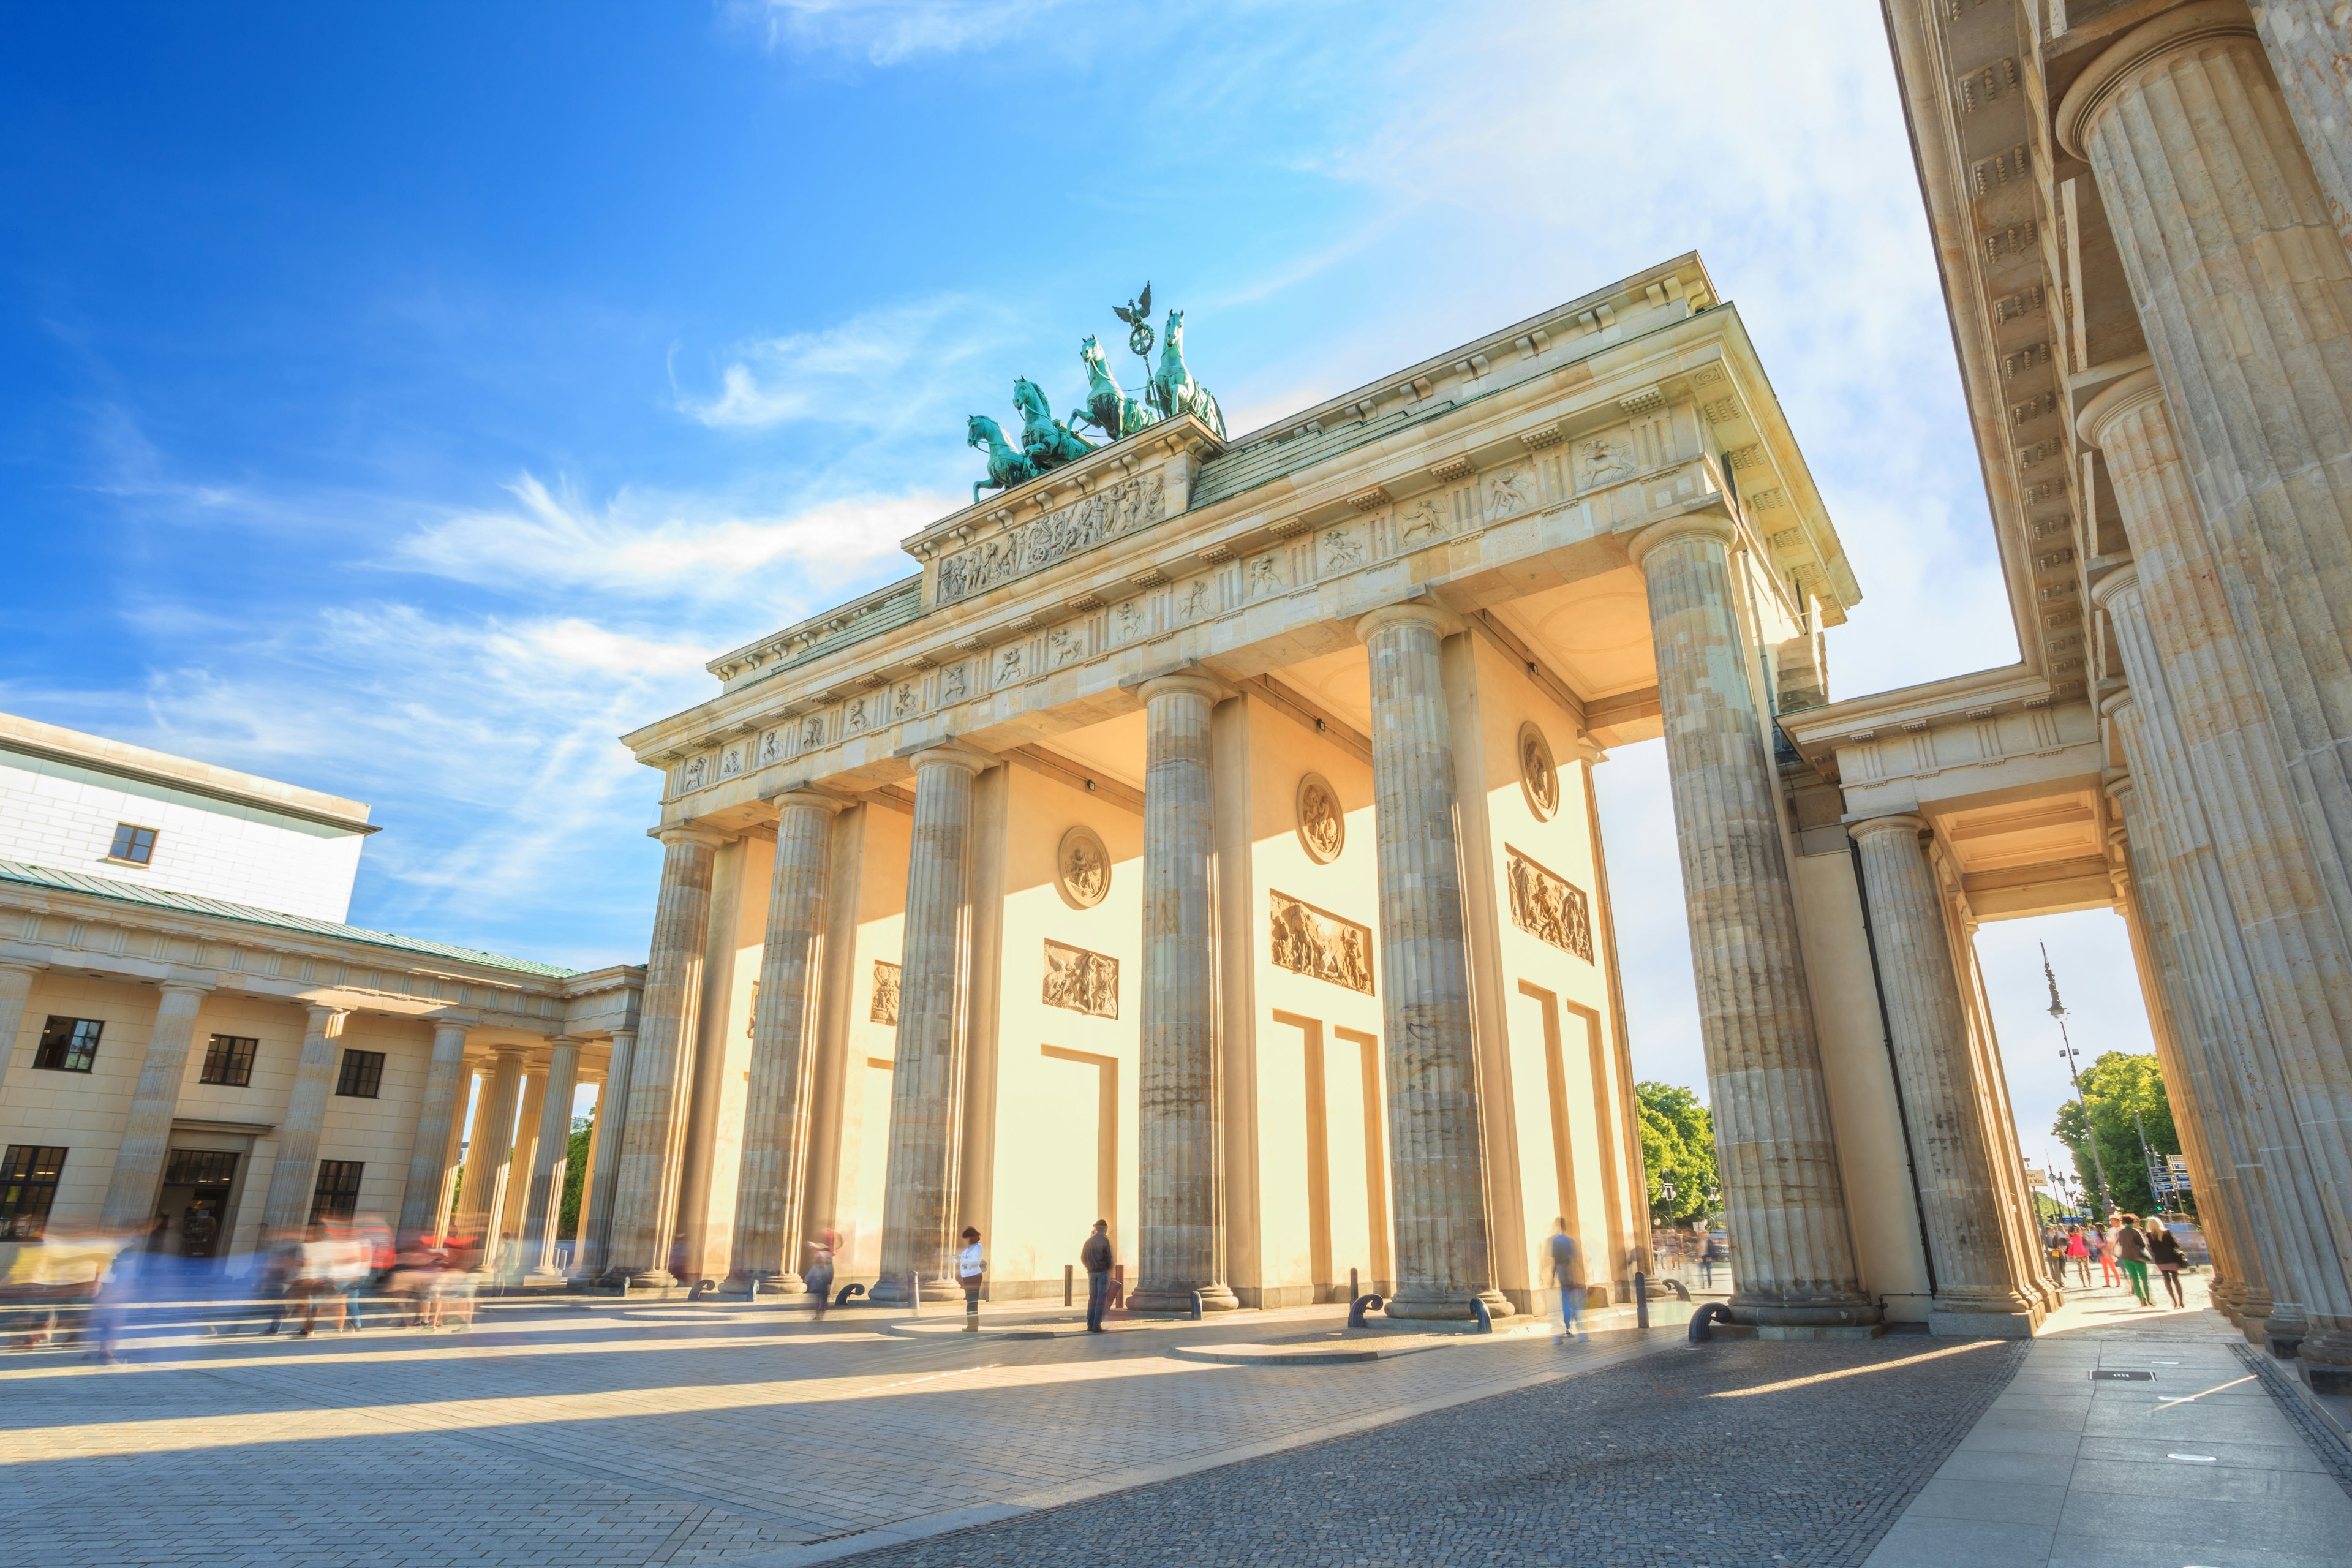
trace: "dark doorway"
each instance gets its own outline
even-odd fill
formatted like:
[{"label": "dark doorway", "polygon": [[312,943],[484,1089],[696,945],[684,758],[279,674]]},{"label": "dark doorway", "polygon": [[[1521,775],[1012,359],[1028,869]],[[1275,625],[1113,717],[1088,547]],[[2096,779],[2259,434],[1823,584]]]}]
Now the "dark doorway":
[{"label": "dark doorway", "polygon": [[214,1259],[226,1253],[234,1221],[231,1204],[239,1155],[234,1152],[174,1148],[170,1153],[156,1211],[166,1223],[163,1246],[171,1252],[190,1258]]}]

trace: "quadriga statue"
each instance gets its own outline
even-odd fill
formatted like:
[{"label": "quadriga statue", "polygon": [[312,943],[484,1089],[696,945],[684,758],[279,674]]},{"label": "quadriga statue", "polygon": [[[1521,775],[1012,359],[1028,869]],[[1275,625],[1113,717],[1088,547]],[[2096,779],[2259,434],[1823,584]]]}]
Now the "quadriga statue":
[{"label": "quadriga statue", "polygon": [[1226,435],[1220,409],[1213,395],[1192,377],[1184,361],[1182,342],[1184,311],[1178,308],[1168,311],[1159,363],[1152,375],[1148,395],[1161,417],[1171,419],[1186,414],[1194,415],[1222,439]]},{"label": "quadriga statue", "polygon": [[1090,380],[1086,408],[1073,412],[1068,422],[1074,427],[1082,423],[1092,426],[1114,442],[1158,422],[1160,416],[1146,401],[1126,395],[1110,370],[1108,356],[1091,333],[1083,340],[1080,353]]}]

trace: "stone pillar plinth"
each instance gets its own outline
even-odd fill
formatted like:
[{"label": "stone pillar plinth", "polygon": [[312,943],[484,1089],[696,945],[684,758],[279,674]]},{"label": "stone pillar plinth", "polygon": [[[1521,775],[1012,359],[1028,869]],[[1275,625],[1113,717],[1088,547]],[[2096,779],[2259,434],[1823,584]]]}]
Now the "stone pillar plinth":
[{"label": "stone pillar plinth", "polygon": [[721,836],[694,827],[669,827],[656,833],[667,851],[630,1072],[627,1104],[609,1234],[609,1252],[603,1278],[608,1283],[665,1289],[677,1282],[668,1268],[683,1179],[682,1154],[709,934],[713,868]]},{"label": "stone pillar plinth", "polygon": [[1853,824],[1869,902],[1868,916],[1937,1288],[1929,1318],[1933,1331],[2030,1337],[2039,1315],[2040,1296],[2014,1276],[2001,1221],[2011,1204],[1996,1164],[1996,1138],[1987,1118],[1987,1087],[1976,1081],[1967,1021],[1937,885],[1919,844],[1927,825],[1916,816],[1898,815]]},{"label": "stone pillar plinth", "polygon": [[960,1220],[958,1184],[967,1036],[971,910],[968,895],[974,778],[992,763],[983,753],[950,745],[915,755],[916,805],[910,846],[878,1282],[870,1300],[906,1302],[910,1276],[919,1276],[923,1294],[961,1295],[953,1278]]},{"label": "stone pillar plinth", "polygon": [[441,1214],[446,1199],[452,1167],[448,1159],[452,1126],[463,1113],[463,1098],[469,1080],[465,1057],[467,1025],[445,1022],[436,1024],[415,1132],[397,1230],[404,1243],[412,1236],[430,1236],[439,1229]]},{"label": "stone pillar plinth", "polygon": [[580,1042],[568,1035],[552,1037],[550,1066],[544,1083],[522,1227],[520,1266],[529,1279],[550,1283],[565,1278],[554,1257],[569,1163],[572,1110],[577,1086]]},{"label": "stone pillar plinth", "polygon": [[2240,1176],[2272,1300],[2264,1335],[2281,1350],[2306,1342],[2310,1359],[2352,1358],[2352,1291],[2345,1278],[2347,1135],[2342,1068],[2352,1011],[2352,981],[2314,843],[2296,807],[2275,713],[2254,674],[2256,634],[2243,630],[2222,590],[2226,567],[2215,551],[2158,377],[2143,370],[2118,380],[2083,408],[2077,427],[2105,454],[2119,520],[2133,548],[2132,566],[2095,582],[2092,595],[2107,610],[2148,735],[2133,773],[2161,808],[2156,816],[2183,872],[2180,905],[2209,963],[2204,993],[2217,1012],[2208,1025],[2246,1121],[2242,1149],[2258,1157]]},{"label": "stone pillar plinth", "polygon": [[610,1250],[610,1237],[627,1112],[635,1037],[635,1030],[616,1030],[612,1037],[606,1075],[596,1107],[596,1155],[590,1175],[575,1273],[583,1279],[599,1279],[605,1276]]},{"label": "stone pillar plinth", "polygon": [[1474,1033],[1450,714],[1444,685],[1440,647],[1462,626],[1438,605],[1412,601],[1373,611],[1355,625],[1370,663],[1380,930],[1375,986],[1382,1003],[1397,1289],[1386,1310],[1400,1319],[1469,1319],[1479,1299],[1496,1318],[1513,1310],[1495,1281],[1479,1103],[1481,1090]]},{"label": "stone pillar plinth", "polygon": [[0,961],[0,1090],[5,1090],[10,1063],[24,1026],[33,983],[45,965],[14,961]]},{"label": "stone pillar plinth", "polygon": [[1205,675],[1180,673],[1148,680],[1139,689],[1146,714],[1139,1059],[1139,1283],[1128,1299],[1138,1310],[1184,1311],[1197,1291],[1205,1310],[1233,1310],[1239,1302],[1224,1280],[1222,1127],[1219,1100],[1219,991],[1212,877],[1214,860],[1212,713],[1223,689]]},{"label": "stone pillar plinth", "polygon": [[264,1210],[264,1227],[281,1233],[307,1226],[314,1192],[323,1121],[340,1064],[340,1039],[349,1010],[311,1005],[286,1111],[276,1131],[276,1148]]},{"label": "stone pillar plinth", "polygon": [[774,797],[778,820],[743,1128],[729,1291],[800,1293],[806,1288],[799,1272],[819,1029],[834,819],[845,802],[797,788]]},{"label": "stone pillar plinth", "polygon": [[1699,512],[1652,526],[1633,540],[1631,554],[1645,577],[1721,1181],[1736,1256],[1732,1311],[1738,1321],[1790,1331],[1863,1326],[1880,1316],[1859,1285],[1778,809],[1778,783],[1750,677],[1752,657],[1737,614],[1729,549],[1737,534],[1727,517]]},{"label": "stone pillar plinth", "polygon": [[198,1016],[209,985],[183,982],[164,982],[127,1121],[102,1206],[100,1225],[114,1228],[143,1227],[152,1218],[168,1152],[172,1125]]},{"label": "stone pillar plinth", "polygon": [[497,1231],[510,1166],[515,1131],[523,1088],[524,1048],[509,1043],[496,1047],[485,1075],[467,1142],[457,1211],[449,1228],[455,1237],[480,1243],[479,1265],[487,1268],[494,1264],[498,1240]]}]

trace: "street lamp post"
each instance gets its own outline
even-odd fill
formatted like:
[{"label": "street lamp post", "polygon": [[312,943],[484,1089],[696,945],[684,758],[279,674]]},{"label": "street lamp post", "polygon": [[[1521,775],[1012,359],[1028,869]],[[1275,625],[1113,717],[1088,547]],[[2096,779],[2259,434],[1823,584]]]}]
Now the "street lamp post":
[{"label": "street lamp post", "polygon": [[2062,1037],[2061,1055],[2068,1063],[2079,1102],[2083,1105],[2085,1131],[2091,1152],[2101,1215],[2112,1205],[2111,1192],[2100,1153],[2095,1124],[2092,1119],[2079,1071],[2078,1054],[2072,1045],[2063,1022],[2068,1014],[2061,1000],[2046,952],[2046,943],[2041,943],[2051,1001],[2048,1012],[2058,1024]]}]

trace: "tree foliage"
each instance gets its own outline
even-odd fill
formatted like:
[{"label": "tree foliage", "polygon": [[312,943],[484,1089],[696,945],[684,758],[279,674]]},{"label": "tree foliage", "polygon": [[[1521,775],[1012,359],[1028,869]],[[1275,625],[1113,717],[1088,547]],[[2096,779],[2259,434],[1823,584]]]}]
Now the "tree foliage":
[{"label": "tree foliage", "polygon": [[592,1106],[589,1111],[574,1119],[569,1134],[563,1195],[557,1235],[560,1239],[576,1238],[583,1195],[590,1145],[596,1107]]},{"label": "tree foliage", "polygon": [[1654,1221],[1673,1224],[1710,1213],[1720,1200],[1710,1112],[1690,1089],[1656,1082],[1639,1082],[1636,1086],[1650,1210]]},{"label": "tree foliage", "polygon": [[2159,1065],[2155,1057],[2107,1051],[2082,1074],[2083,1097],[2062,1105],[2053,1132],[2067,1146],[2085,1194],[2096,1191],[2096,1172],[2091,1151],[2094,1135],[2105,1174],[2111,1201],[2119,1210],[2147,1215],[2155,1205],[2140,1138],[2144,1128],[2147,1149],[2161,1156],[2181,1152]]}]

